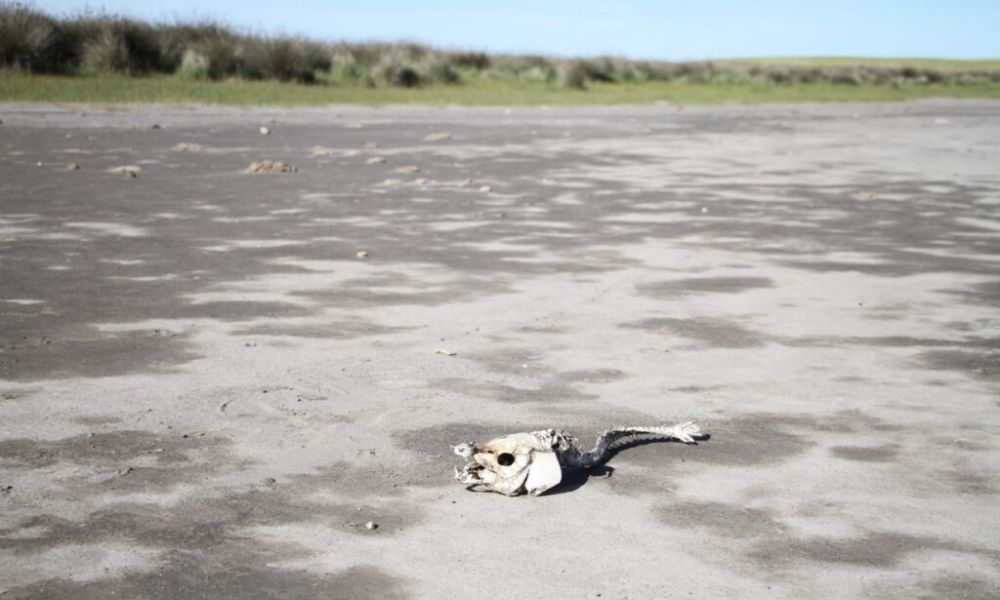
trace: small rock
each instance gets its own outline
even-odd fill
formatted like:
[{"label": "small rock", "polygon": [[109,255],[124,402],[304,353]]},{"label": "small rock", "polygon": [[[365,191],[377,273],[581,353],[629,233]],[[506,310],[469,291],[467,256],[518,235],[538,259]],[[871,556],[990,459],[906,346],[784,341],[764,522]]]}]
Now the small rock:
[{"label": "small rock", "polygon": [[68,171],[75,171],[80,170],[80,165],[75,162],[71,162],[67,164],[66,169]]},{"label": "small rock", "polygon": [[357,251],[355,255],[356,259],[364,259],[368,257],[369,253],[366,251]]},{"label": "small rock", "polygon": [[315,146],[310,149],[311,156],[317,158],[328,157],[333,156],[334,150],[330,148],[322,146]]},{"label": "small rock", "polygon": [[354,149],[348,149],[343,152],[343,156],[346,157],[354,157],[359,155],[361,151]]},{"label": "small rock", "polygon": [[492,187],[488,185],[484,185],[479,188],[480,193],[481,192],[490,192],[492,191]]},{"label": "small rock", "polygon": [[198,152],[202,150],[202,145],[195,143],[179,143],[172,147],[172,150],[178,152]]},{"label": "small rock", "polygon": [[370,531],[373,531],[378,528],[378,524],[372,521],[369,521],[365,523],[365,528]]},{"label": "small rock", "polygon": [[418,178],[413,182],[416,184],[422,186],[427,185],[429,179],[425,178]]},{"label": "small rock", "polygon": [[276,483],[276,479],[272,477],[268,477],[263,480],[263,484],[266,486],[271,487],[275,485]]},{"label": "small rock", "polygon": [[136,178],[142,170],[140,166],[134,165],[125,165],[113,168],[109,172],[116,174],[123,175],[130,178]]},{"label": "small rock", "polygon": [[153,123],[155,124],[152,124],[151,129],[156,130],[157,130],[161,129],[161,125],[157,123]]},{"label": "small rock", "polygon": [[457,356],[457,352],[445,349],[437,349],[435,353],[446,356]]},{"label": "small rock", "polygon": [[858,191],[851,196],[858,201],[869,201],[874,200],[877,196],[876,192],[866,191]]},{"label": "small rock", "polygon": [[360,129],[364,126],[361,123],[357,122],[348,122],[343,126],[347,129]]},{"label": "small rock", "polygon": [[261,126],[259,129],[260,134],[264,136],[266,136],[270,134],[270,130],[269,128],[265,126]]},{"label": "small rock", "polygon": [[382,157],[372,157],[366,160],[366,164],[376,164],[385,163],[386,159]]},{"label": "small rock", "polygon": [[41,167],[43,166],[43,162],[42,161],[38,161],[36,164],[36,167]]},{"label": "small rock", "polygon": [[379,147],[379,144],[375,142],[368,142],[364,144],[365,149],[375,149]]},{"label": "small rock", "polygon": [[703,214],[705,214],[709,212],[709,209],[706,207],[701,207],[700,212]]},{"label": "small rock", "polygon": [[404,174],[414,174],[420,172],[420,168],[415,165],[405,165],[396,169],[396,172]]},{"label": "small rock", "polygon": [[431,142],[436,142],[448,140],[452,138],[452,134],[447,132],[434,132],[429,134],[424,137],[424,141]]},{"label": "small rock", "polygon": [[253,161],[248,167],[245,172],[253,174],[276,174],[297,172],[299,170],[292,165],[281,161],[264,160],[260,161]]},{"label": "small rock", "polygon": [[134,468],[130,466],[128,468],[118,470],[119,474],[119,475],[124,476],[128,475],[134,472]]}]

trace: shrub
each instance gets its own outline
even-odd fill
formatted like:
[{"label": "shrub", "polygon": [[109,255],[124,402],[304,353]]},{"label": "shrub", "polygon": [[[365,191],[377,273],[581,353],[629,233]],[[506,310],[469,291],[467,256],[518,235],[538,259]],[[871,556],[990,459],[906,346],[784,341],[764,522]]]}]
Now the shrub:
[{"label": "shrub", "polygon": [[569,61],[560,66],[559,73],[559,81],[563,86],[584,90],[586,86],[588,75],[588,70],[586,65],[581,61]]},{"label": "shrub", "polygon": [[473,69],[480,71],[488,69],[491,65],[491,59],[488,54],[481,52],[459,52],[451,55],[450,59],[452,64],[457,67]]},{"label": "shrub", "polygon": [[177,74],[185,78],[197,80],[211,78],[210,62],[208,58],[192,49],[188,49],[184,54],[180,66],[177,71]]},{"label": "shrub", "polygon": [[96,32],[89,35],[83,29],[82,65],[87,69],[94,72],[112,72],[134,74],[142,74],[162,69],[160,46],[155,32],[150,26],[124,18],[112,18],[101,21],[96,28]]},{"label": "shrub", "polygon": [[310,83],[315,81],[315,76],[308,67],[302,41],[291,38],[258,39],[246,38],[241,48],[237,61],[237,72],[246,77],[254,79],[276,79],[280,81],[296,81]]},{"label": "shrub", "polygon": [[60,58],[61,51],[60,42],[61,33],[56,22],[50,17],[23,4],[16,3],[7,5],[0,5],[0,66],[14,69],[32,71],[56,71],[61,69]]},{"label": "shrub", "polygon": [[454,84],[459,83],[461,79],[460,74],[447,62],[443,61],[439,61],[432,64],[430,68],[430,77],[435,81],[446,84]]}]

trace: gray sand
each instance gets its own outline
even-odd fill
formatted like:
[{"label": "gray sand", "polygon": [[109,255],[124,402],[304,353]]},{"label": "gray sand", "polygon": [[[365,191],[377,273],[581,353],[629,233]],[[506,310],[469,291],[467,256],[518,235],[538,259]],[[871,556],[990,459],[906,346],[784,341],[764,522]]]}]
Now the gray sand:
[{"label": "gray sand", "polygon": [[[0,597],[61,599],[450,598],[998,598],[1000,587],[1000,103],[933,101],[903,104],[699,108],[481,109],[378,108],[280,109],[179,108],[88,109],[0,104]],[[650,444],[620,454],[609,477],[579,477],[542,498],[513,498],[468,492],[452,480],[451,444],[532,428],[561,426],[587,439],[605,426],[683,421],[696,418],[714,437],[700,445]],[[243,171],[257,160],[284,161],[298,172],[253,175]]]}]

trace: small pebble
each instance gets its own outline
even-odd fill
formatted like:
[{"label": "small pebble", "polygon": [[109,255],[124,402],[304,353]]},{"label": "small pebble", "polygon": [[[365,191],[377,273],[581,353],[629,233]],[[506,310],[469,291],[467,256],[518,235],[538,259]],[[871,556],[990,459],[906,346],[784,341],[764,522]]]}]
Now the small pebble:
[{"label": "small pebble", "polygon": [[369,521],[365,523],[365,528],[370,531],[372,531],[378,528],[378,524],[372,521]]},{"label": "small pebble", "polygon": [[261,126],[259,129],[260,134],[266,136],[270,134],[270,130],[269,128],[265,126]]},{"label": "small pebble", "polygon": [[71,162],[67,164],[66,169],[68,171],[76,171],[80,169],[80,165],[75,162]]},{"label": "small pebble", "polygon": [[357,251],[355,255],[357,259],[364,259],[368,257],[370,254],[366,251]]}]

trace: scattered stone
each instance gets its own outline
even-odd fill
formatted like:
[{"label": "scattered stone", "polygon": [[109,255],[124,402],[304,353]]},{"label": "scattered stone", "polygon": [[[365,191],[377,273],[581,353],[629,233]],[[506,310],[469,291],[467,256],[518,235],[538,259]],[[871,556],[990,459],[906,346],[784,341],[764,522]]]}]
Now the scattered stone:
[{"label": "scattered stone", "polygon": [[374,142],[368,142],[363,146],[367,149],[375,149],[379,147],[378,143]]},{"label": "scattered stone", "polygon": [[185,143],[181,142],[172,147],[172,150],[178,152],[192,152],[190,153],[199,152],[202,150],[202,145],[195,143]]},{"label": "scattered stone", "polygon": [[424,137],[424,141],[431,142],[436,142],[448,140],[452,138],[452,134],[447,132],[434,132],[429,134]]},{"label": "scattered stone", "polygon": [[343,156],[346,157],[354,157],[359,155],[361,151],[354,149],[348,149],[343,152]]},{"label": "scattered stone", "polygon": [[366,164],[378,164],[385,163],[386,159],[382,157],[372,157],[368,159],[367,158]]},{"label": "scattered stone", "polygon": [[435,353],[446,356],[457,356],[457,352],[445,349],[439,349],[435,351],[437,352]]},{"label": "scattered stone", "polygon": [[368,257],[369,253],[366,251],[361,250],[363,251],[357,251],[355,255],[356,259],[364,259]]},{"label": "scattered stone", "polygon": [[141,166],[133,165],[122,165],[124,166],[113,167],[109,172],[116,174],[123,175],[129,178],[136,178],[142,170]]},{"label": "scattered stone", "polygon": [[490,192],[492,191],[492,187],[488,185],[484,185],[479,188],[480,193],[481,192]]},{"label": "scattered stone", "polygon": [[276,479],[272,477],[268,477],[263,480],[263,483],[265,486],[272,487],[276,484]]},{"label": "scattered stone", "polygon": [[877,196],[876,192],[868,191],[858,191],[851,196],[858,201],[869,201],[874,200]]},{"label": "scattered stone", "polygon": [[269,128],[265,126],[261,126],[259,129],[260,134],[264,136],[268,136],[270,134],[270,130]]},{"label": "scattered stone", "polygon": [[42,161],[38,161],[36,164],[36,167],[41,167],[43,166],[43,162]]},{"label": "scattered stone", "polygon": [[330,148],[322,146],[315,146],[310,149],[310,153],[312,157],[316,158],[329,157],[334,154],[334,150]]},{"label": "scattered stone", "polygon": [[396,172],[404,174],[414,174],[420,172],[419,166],[413,165],[405,165],[396,169]]},{"label": "scattered stone", "polygon": [[362,124],[358,122],[347,122],[349,123],[345,123],[344,127],[347,129],[359,129],[364,128]]},{"label": "scattered stone", "polygon": [[365,523],[365,528],[370,531],[373,531],[378,528],[378,524],[372,521],[369,521]]},{"label": "scattered stone", "polygon": [[261,161],[253,161],[248,167],[245,172],[253,174],[270,174],[293,173],[299,170],[292,165],[281,161],[263,160]]},{"label": "scattered stone", "polygon": [[[4,494],[8,494],[13,490],[13,486],[11,485],[8,485],[4,486],[0,486],[0,493]],[[1,125],[3,123],[1,122],[0,122]]]},{"label": "scattered stone", "polygon": [[700,212],[703,214],[705,214],[709,212],[709,211],[708,207],[701,207]]},{"label": "scattered stone", "polygon": [[66,169],[68,171],[76,171],[81,169],[79,168],[81,168],[79,164],[75,162],[71,162],[67,164]]},{"label": "scattered stone", "polygon": [[156,130],[158,130],[162,128],[160,124],[156,123],[154,123],[153,125],[152,123],[151,129]]},{"label": "scattered stone", "polygon": [[134,468],[130,466],[123,469],[119,469],[118,473],[122,476],[126,476],[134,472]]},{"label": "scattered stone", "polygon": [[425,178],[418,178],[413,182],[416,184],[422,186],[427,185],[429,179]]}]

